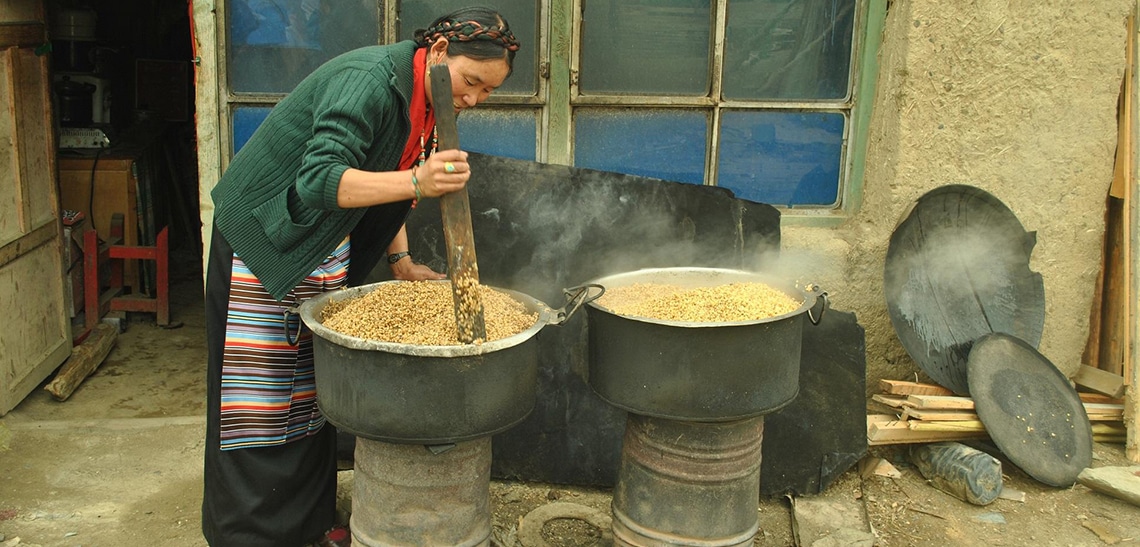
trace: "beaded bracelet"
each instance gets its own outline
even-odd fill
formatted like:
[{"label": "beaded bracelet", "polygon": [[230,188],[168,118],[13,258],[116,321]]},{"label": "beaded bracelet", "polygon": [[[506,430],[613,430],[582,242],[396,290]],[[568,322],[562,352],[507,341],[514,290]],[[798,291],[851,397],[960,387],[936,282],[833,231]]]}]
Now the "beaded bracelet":
[{"label": "beaded bracelet", "polygon": [[411,175],[411,180],[415,194],[415,199],[413,200],[412,207],[414,208],[420,199],[422,199],[422,196],[416,175],[415,170],[413,167]]}]

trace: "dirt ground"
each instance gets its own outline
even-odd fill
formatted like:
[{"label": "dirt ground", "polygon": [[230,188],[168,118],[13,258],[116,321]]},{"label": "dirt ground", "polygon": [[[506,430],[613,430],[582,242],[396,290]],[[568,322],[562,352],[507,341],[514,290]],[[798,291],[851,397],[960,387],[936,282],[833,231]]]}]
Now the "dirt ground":
[{"label": "dirt ground", "polygon": [[[839,526],[808,529],[801,524],[798,542],[793,529],[796,523],[812,521],[813,513],[826,515],[830,509],[854,508],[876,545],[887,547],[931,545],[988,546],[1042,545],[1059,546],[1140,545],[1140,508],[1079,485],[1058,489],[1039,483],[1003,459],[1004,488],[1024,493],[1024,502],[1000,498],[987,506],[974,506],[934,488],[908,463],[905,446],[873,447],[868,457],[881,457],[893,463],[902,476],[896,479],[879,476],[862,477],[853,469],[844,474],[821,495],[796,499],[796,511],[788,499],[764,499],[759,506],[761,530],[754,545],[793,546],[872,545],[867,541],[838,533]],[[496,537],[510,537],[510,532],[528,512],[550,502],[571,502],[609,512],[610,492],[548,485],[495,483],[492,488]],[[543,537],[553,546],[583,546],[597,544],[601,532],[579,521],[555,520],[544,526]],[[1121,445],[1096,443],[1094,450],[1094,466],[1128,465]],[[814,503],[806,510],[799,510],[809,500]]]},{"label": "dirt ground", "polygon": [[[42,389],[35,390],[19,407],[0,419],[0,547],[21,546],[68,547],[156,545],[185,547],[205,545],[200,533],[201,469],[204,428],[204,329],[197,273],[175,280],[173,318],[182,325],[175,329],[159,329],[147,315],[132,316],[107,360],[66,402],[58,402]],[[1024,502],[1000,499],[985,507],[972,506],[931,487],[907,461],[904,446],[875,447],[870,454],[893,462],[901,477],[860,476],[853,468],[819,496],[762,500],[758,508],[761,528],[756,545],[884,545],[1039,545],[1080,546],[1140,544],[1140,508],[1080,486],[1058,490],[1038,483],[1004,461],[1005,487],[1026,493]],[[525,517],[537,508],[567,503],[592,509],[594,517],[609,518],[610,493],[606,490],[545,484],[491,481],[493,544],[517,546]],[[580,520],[554,519],[541,526],[540,535],[548,546],[582,546],[598,544],[605,532]],[[1121,445],[1095,444],[1094,466],[1127,465]],[[351,471],[341,472],[342,517],[350,512]]]}]

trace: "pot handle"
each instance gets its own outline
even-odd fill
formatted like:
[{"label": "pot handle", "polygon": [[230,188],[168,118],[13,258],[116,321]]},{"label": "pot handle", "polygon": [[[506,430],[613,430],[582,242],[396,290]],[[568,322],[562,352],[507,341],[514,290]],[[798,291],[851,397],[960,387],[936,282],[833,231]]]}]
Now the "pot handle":
[{"label": "pot handle", "polygon": [[[301,320],[299,302],[282,310],[285,340],[288,345],[292,347],[297,347],[300,341],[301,333],[304,324]],[[298,324],[295,337],[290,328],[290,320],[296,318]]]},{"label": "pot handle", "polygon": [[[829,306],[828,292],[824,291],[820,291],[819,285],[813,285],[807,288],[808,293],[813,293],[819,291],[816,297],[816,303],[806,311],[809,319],[813,325],[818,325]],[[818,312],[814,311],[818,308]]]},{"label": "pot handle", "polygon": [[[605,290],[604,286],[597,284],[587,284],[563,289],[563,290],[568,299],[561,309],[554,310],[554,319],[548,324],[557,325],[562,325],[583,305],[598,299],[604,294]],[[597,295],[589,296],[590,289],[598,289]]]}]

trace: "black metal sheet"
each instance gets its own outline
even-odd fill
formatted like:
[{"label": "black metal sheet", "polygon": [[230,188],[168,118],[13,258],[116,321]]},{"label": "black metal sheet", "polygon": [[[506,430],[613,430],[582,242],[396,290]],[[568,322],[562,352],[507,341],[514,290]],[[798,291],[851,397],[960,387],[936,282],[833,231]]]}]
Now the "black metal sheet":
[{"label": "black metal sheet", "polygon": [[1006,334],[989,334],[975,341],[968,357],[968,373],[970,389],[978,415],[994,443],[1012,462],[1032,477],[1050,486],[1065,487],[1073,485],[1079,473],[1090,465],[1092,454],[1092,435],[1088,417],[1081,400],[1067,378],[1046,358],[1024,341]]},{"label": "black metal sheet", "polygon": [[[468,186],[481,283],[520,291],[557,308],[564,303],[562,290],[610,274],[644,268],[690,266],[733,268],[755,267],[759,255],[779,250],[779,211],[768,205],[738,199],[727,189],[470,153],[472,178]],[[544,328],[538,335],[539,349],[538,394],[535,409],[525,421],[493,438],[493,477],[567,484],[610,486],[616,479],[626,413],[599,398],[585,381],[589,372],[586,310],[579,310],[566,324]],[[408,220],[410,246],[415,260],[444,272],[447,263],[438,200],[422,200]],[[386,263],[376,273],[390,275]]]},{"label": "black metal sheet", "polygon": [[[470,154],[474,177],[469,188],[481,277],[484,283],[511,288],[556,305],[563,288],[611,273],[649,267],[690,266],[737,268],[764,251],[779,251],[779,211],[769,206],[734,198],[728,190],[619,174]],[[787,407],[766,416],[762,458],[761,493],[766,496],[819,494],[866,453],[865,370],[865,333],[853,314],[831,308],[818,325],[803,328],[799,395]],[[534,411],[524,422],[494,437],[492,476],[502,479],[607,487],[615,485],[627,413],[601,400],[587,384],[588,354],[586,314],[581,310],[564,325],[539,331],[538,395]],[[424,199],[408,221],[414,259],[440,269],[446,265],[438,207]],[[351,461],[355,439],[342,432],[338,439],[338,458]],[[367,278],[375,282],[391,276],[383,263]]]},{"label": "black metal sheet", "polygon": [[798,395],[789,405],[765,417],[761,473],[761,494],[767,498],[790,494],[804,496],[819,494],[867,453],[865,334],[854,313],[840,311],[832,308],[824,313],[818,326],[804,323]]},{"label": "black metal sheet", "polygon": [[1014,335],[1035,347],[1039,344],[1045,319],[1044,287],[1041,275],[1029,269],[1030,256],[1036,241],[1034,232],[1026,232],[1018,219],[999,199],[984,191],[968,185],[951,185],[938,188],[922,196],[906,214],[892,235],[886,257],[884,288],[890,319],[903,346],[915,362],[931,379],[959,394],[969,394],[966,367],[971,345],[980,337],[994,332]]}]

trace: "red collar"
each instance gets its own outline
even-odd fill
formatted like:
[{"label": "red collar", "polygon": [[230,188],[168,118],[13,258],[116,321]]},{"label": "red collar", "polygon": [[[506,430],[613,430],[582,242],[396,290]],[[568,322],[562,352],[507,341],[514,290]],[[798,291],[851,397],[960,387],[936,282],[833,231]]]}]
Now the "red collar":
[{"label": "red collar", "polygon": [[420,48],[416,53],[413,60],[413,69],[414,79],[409,108],[409,116],[411,123],[411,131],[399,164],[399,169],[410,169],[418,159],[421,151],[421,136],[425,143],[430,143],[430,136],[435,125],[434,109],[429,109],[426,100],[426,88],[424,84],[426,77],[426,60],[427,48]]}]

